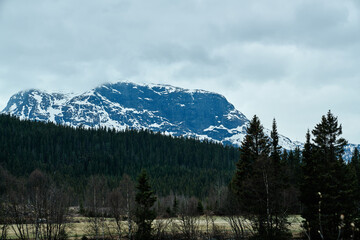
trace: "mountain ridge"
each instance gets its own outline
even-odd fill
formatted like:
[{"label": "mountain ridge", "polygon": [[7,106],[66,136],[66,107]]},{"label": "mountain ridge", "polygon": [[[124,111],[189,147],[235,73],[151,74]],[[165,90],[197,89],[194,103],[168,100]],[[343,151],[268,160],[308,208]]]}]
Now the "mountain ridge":
[{"label": "mountain ridge", "polygon": [[[131,128],[139,129],[144,128],[156,132],[177,136],[193,137],[202,140],[206,139],[236,146],[240,146],[242,140],[246,133],[246,128],[249,121],[246,116],[236,109],[223,95],[200,89],[193,90],[161,84],[137,84],[129,82],[119,82],[117,83],[107,83],[80,94],[51,93],[35,89],[26,90],[13,95],[2,112],[17,116],[21,119],[28,119],[42,121],[50,121],[55,123],[77,127],[106,127],[120,130]],[[280,139],[280,145],[287,150],[292,150],[298,147],[302,147],[302,143],[290,140],[281,134]],[[270,129],[265,129],[266,134],[270,136]]]}]

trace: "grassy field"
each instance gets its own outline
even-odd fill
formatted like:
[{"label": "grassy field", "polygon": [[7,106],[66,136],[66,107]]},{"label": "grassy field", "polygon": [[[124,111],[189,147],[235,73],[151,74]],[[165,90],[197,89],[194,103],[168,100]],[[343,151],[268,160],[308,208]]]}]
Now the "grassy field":
[{"label": "grassy field", "polygon": [[[84,217],[76,216],[78,217],[71,217],[69,222],[66,225],[66,232],[70,240],[71,239],[81,239],[82,236],[91,236],[91,232],[90,227],[93,219]],[[231,227],[224,217],[214,216],[211,221],[204,217],[196,218],[196,222],[197,230],[203,233],[206,233],[207,229],[211,231],[214,223],[217,229],[224,233],[231,233]],[[179,226],[181,223],[180,219],[176,218],[171,219],[157,219],[154,223],[154,227],[160,228],[167,232],[176,231],[180,230],[175,226]],[[294,215],[289,217],[289,229],[292,233],[294,237],[298,237],[301,233],[301,223],[302,219],[299,215]],[[104,222],[99,223],[100,229],[100,236],[104,235],[107,236],[109,235],[109,230],[111,234],[116,233],[116,225],[113,219],[104,219]],[[16,235],[13,229],[16,226],[10,226],[8,233],[8,237],[12,239],[17,239]],[[127,228],[127,222],[123,221],[122,224],[123,229],[126,230]]]}]

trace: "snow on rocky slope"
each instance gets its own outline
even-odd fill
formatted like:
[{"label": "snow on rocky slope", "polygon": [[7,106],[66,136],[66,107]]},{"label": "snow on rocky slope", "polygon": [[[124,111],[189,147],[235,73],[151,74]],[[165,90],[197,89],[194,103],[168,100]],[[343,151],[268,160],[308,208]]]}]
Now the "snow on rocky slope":
[{"label": "snow on rocky slope", "polygon": [[[201,140],[206,139],[232,145],[239,146],[246,133],[246,127],[249,121],[244,114],[237,110],[222,95],[202,90],[189,90],[167,85],[147,84],[142,85],[126,82],[121,82],[114,84],[105,84],[81,94],[71,94],[49,93],[34,89],[20,92],[12,96],[2,113],[8,113],[24,119],[53,122],[76,127],[105,127],[123,130],[127,128],[146,129],[176,136],[185,136],[197,138]],[[281,134],[279,141],[283,148],[290,150],[303,145],[299,142],[294,142]],[[270,130],[265,129],[266,134],[270,136]]]}]

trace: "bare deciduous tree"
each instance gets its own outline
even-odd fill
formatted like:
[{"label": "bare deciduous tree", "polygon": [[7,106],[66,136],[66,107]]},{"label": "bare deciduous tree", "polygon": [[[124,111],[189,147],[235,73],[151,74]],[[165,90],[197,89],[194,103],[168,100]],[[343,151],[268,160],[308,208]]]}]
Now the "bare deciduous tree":
[{"label": "bare deciduous tree", "polygon": [[99,239],[101,234],[104,239],[105,231],[105,218],[104,218],[106,211],[106,206],[107,186],[104,177],[96,176],[91,176],[88,181],[88,183],[85,198],[85,206],[86,212],[89,217],[88,233],[98,239]]},{"label": "bare deciduous tree", "polygon": [[35,170],[30,175],[27,181],[14,178],[10,184],[7,201],[7,209],[12,229],[18,239],[62,239],[65,235],[65,229],[66,215],[68,207],[67,195],[64,190],[60,189],[50,182],[46,175],[39,170]]},{"label": "bare deciduous tree", "polygon": [[231,230],[232,236],[232,238],[237,239],[235,240],[245,239],[245,232],[246,228],[245,221],[243,214],[241,211],[242,208],[240,207],[241,203],[238,199],[236,195],[231,191],[227,191],[226,199],[222,210],[225,214],[226,215],[222,218],[229,224]]},{"label": "bare deciduous tree", "polygon": [[185,239],[190,240],[196,239],[199,235],[200,234],[199,227],[199,219],[197,215],[197,211],[196,209],[198,204],[198,200],[195,198],[191,198],[182,203],[181,209],[179,215],[179,220],[178,229]]},{"label": "bare deciduous tree", "polygon": [[7,239],[7,235],[9,227],[9,222],[10,220],[9,215],[8,198],[7,200],[9,189],[9,182],[11,181],[11,177],[9,173],[6,171],[0,166],[0,238],[1,240],[6,239]]},{"label": "bare deciduous tree", "polygon": [[109,195],[109,199],[110,215],[115,219],[117,236],[120,240],[125,231],[122,225],[122,221],[127,220],[127,224],[128,228],[127,233],[130,239],[133,231],[133,219],[132,221],[133,215],[133,204],[135,200],[135,187],[133,182],[128,175],[124,175],[120,183],[118,188],[114,189]]},{"label": "bare deciduous tree", "polygon": [[[166,218],[168,219],[160,219],[153,222],[153,238],[157,240],[166,239],[169,237],[169,231],[171,227],[174,222],[174,220],[170,218]],[[172,237],[174,237],[173,235]]]},{"label": "bare deciduous tree", "polygon": [[40,225],[40,239],[61,239],[65,238],[66,234],[65,227],[66,217],[68,210],[68,196],[65,190],[58,188],[52,184],[51,184],[45,196],[46,200],[43,201],[43,210],[41,218],[37,221],[41,223]]}]

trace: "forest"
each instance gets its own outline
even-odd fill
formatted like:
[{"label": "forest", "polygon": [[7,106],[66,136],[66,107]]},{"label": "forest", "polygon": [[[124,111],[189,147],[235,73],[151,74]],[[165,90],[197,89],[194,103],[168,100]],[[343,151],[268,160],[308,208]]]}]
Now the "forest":
[{"label": "forest", "polygon": [[[5,114],[0,116],[0,239],[9,239],[11,231],[16,239],[73,239],[82,236],[70,236],[66,227],[76,214],[86,218],[87,230],[81,239],[283,239],[360,239],[360,193],[359,189],[360,171],[360,157],[356,148],[350,163],[345,163],[341,157],[347,141],[341,137],[342,129],[335,116],[329,111],[314,128],[306,133],[304,148],[291,151],[281,149],[278,142],[277,124],[274,118],[270,139],[265,135],[259,118],[255,115],[251,120],[240,148],[187,138],[167,136],[145,130],[84,129],[18,119]],[[299,232],[295,233],[290,230],[291,226],[290,216],[301,216]],[[217,224],[219,217],[227,223],[226,228]]]},{"label": "forest", "polygon": [[58,125],[51,123],[35,122],[27,120],[23,121],[7,115],[0,115],[0,164],[12,174],[16,176],[28,176],[33,170],[38,169],[51,175],[54,181],[58,183],[65,183],[75,187],[74,191],[79,194],[86,185],[88,178],[93,175],[105,175],[110,188],[114,187],[125,173],[135,179],[142,169],[146,169],[151,177],[151,184],[159,195],[168,195],[171,191],[189,196],[204,197],[214,183],[226,184],[230,181],[235,169],[234,164],[239,160],[239,150],[233,147],[220,145],[216,143],[178,137],[165,136],[159,133],[153,133],[147,130],[134,130],[130,129],[120,132],[110,129],[92,129],[76,128]]}]

